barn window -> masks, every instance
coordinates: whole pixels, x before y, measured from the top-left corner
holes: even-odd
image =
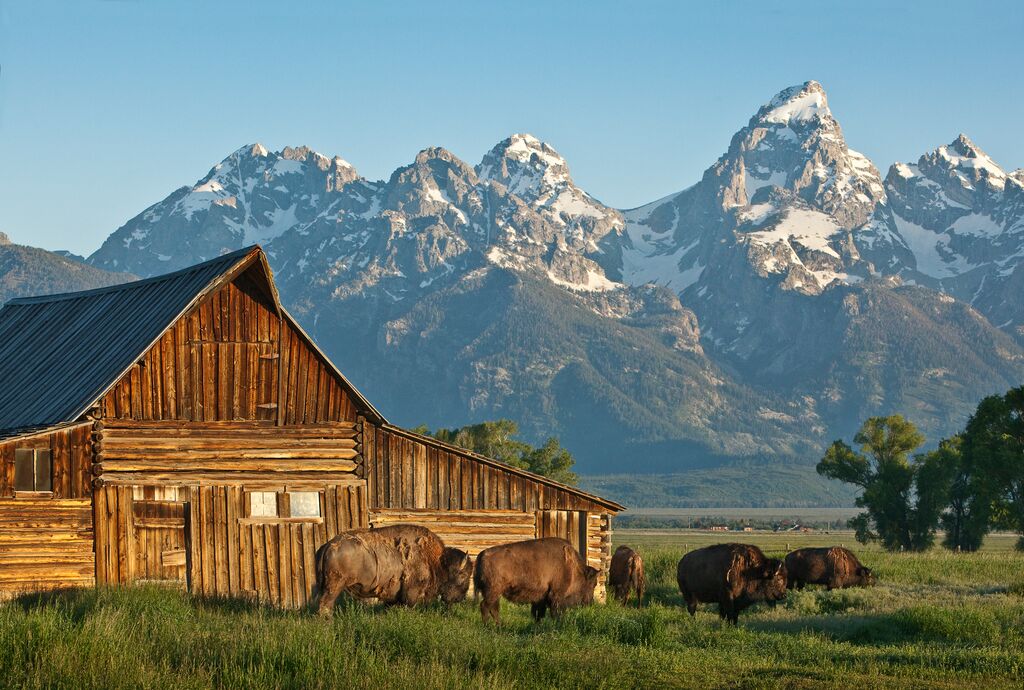
[[[45,492],[52,491],[52,465],[50,449],[15,449],[15,490],[29,492]]]
[[[276,492],[252,492],[250,495],[250,516],[255,517],[277,517],[278,513]]]
[[[290,512],[290,517],[297,518],[313,518],[321,516],[320,505],[320,496],[319,492],[310,492],[289,492]]]

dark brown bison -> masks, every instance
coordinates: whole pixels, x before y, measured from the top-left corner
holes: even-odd
[[[720,617],[737,625],[739,612],[758,601],[778,601],[786,596],[787,575],[784,561],[767,558],[759,548],[752,545],[731,543],[711,546],[695,550],[685,555],[678,564],[677,575],[678,584],[691,616],[695,615],[696,608],[699,603],[718,603]]]
[[[801,548],[788,553],[785,559],[788,576],[788,587],[802,590],[806,584],[825,585],[828,590],[859,586],[873,586],[876,582],[876,577],[870,568],[864,567],[851,550],[841,547],[823,547],[819,548]]]
[[[463,600],[467,593],[472,572],[472,561],[464,551],[446,547],[438,536],[426,528],[413,525],[395,525],[376,529],[360,529],[341,534],[319,548],[316,555],[317,585],[319,592],[319,614],[330,615],[338,596],[344,591],[357,598],[376,598],[385,603],[411,606],[436,600],[439,596],[446,604]]]
[[[609,581],[615,597],[624,606],[628,601],[631,591],[637,592],[638,606],[642,606],[645,587],[644,563],[642,557],[629,546],[621,545],[616,550],[611,561],[609,576]]]
[[[531,603],[534,620],[541,620],[549,607],[554,617],[573,605],[592,604],[599,571],[589,566],[568,541],[560,538],[543,538],[490,547],[478,554],[474,577],[475,590],[481,597],[480,611],[484,621],[491,620],[499,624],[499,603],[502,596],[514,603]]]

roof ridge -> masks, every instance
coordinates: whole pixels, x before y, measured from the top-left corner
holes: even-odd
[[[180,276],[202,270],[214,263],[221,262],[235,261],[260,248],[259,244],[253,244],[238,250],[217,256],[201,263],[188,266],[173,272],[158,275],[118,284],[80,291],[14,298],[7,302],[2,306],[12,306],[53,302],[67,300],[132,289],[176,278]]]

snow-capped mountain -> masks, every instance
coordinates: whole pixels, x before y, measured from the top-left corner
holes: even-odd
[[[888,203],[879,212],[859,243],[865,256],[877,257],[878,271],[899,276],[905,281],[937,288],[979,309],[995,326],[1024,337],[1024,169],[1008,173],[962,133],[954,141],[920,157],[916,164],[898,163],[891,167],[885,181]]]
[[[739,457],[813,459],[824,442],[849,431],[869,413],[906,412],[936,438],[957,428],[980,396],[1016,385],[1024,374],[1024,350],[984,317],[1010,329],[1021,324],[1022,174],[1007,174],[963,137],[910,165],[894,165],[883,182],[874,164],[848,146],[820,83],[810,82],[781,91],[755,113],[696,185],[628,212],[608,207],[574,184],[567,161],[549,144],[522,133],[498,143],[474,167],[442,148],[427,148],[385,181],[366,180],[345,160],[301,147],[272,152],[257,143],[235,151],[189,188],[183,187],[127,222],[88,261],[99,267],[148,275],[177,268],[256,241],[266,246],[286,302],[343,368],[401,423],[447,425],[503,416],[515,417],[533,437],[558,433],[580,454],[583,470],[618,469],[621,457],[643,458],[642,470],[688,467]]]

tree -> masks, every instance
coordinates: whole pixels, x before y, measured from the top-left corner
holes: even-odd
[[[841,440],[836,440],[828,449],[816,468],[819,474],[861,487],[862,491],[855,504],[867,510],[850,521],[858,540],[864,543],[877,539],[889,550],[905,549],[915,551],[927,550],[933,544],[935,532],[946,503],[953,467],[945,456],[927,454],[911,458],[911,454],[924,443],[924,438],[911,422],[898,415],[886,417],[873,417],[864,422],[854,439],[860,450],[855,450]]]
[[[963,434],[962,451],[965,466],[968,472],[967,493],[976,506],[980,517],[987,512],[986,523],[1024,534],[1024,386],[1010,390],[1003,396],[995,395],[983,399],[969,421]],[[1018,549],[1024,550],[1024,536],[1017,542]]]
[[[988,530],[991,512],[990,501],[978,496],[975,473],[962,452],[963,440],[962,434],[941,441],[939,448],[930,454],[939,462],[950,468],[948,499],[948,506],[940,521],[945,533],[943,543],[948,549],[960,551],[975,551],[979,549]]]
[[[577,476],[572,470],[575,461],[570,452],[561,446],[557,438],[549,437],[543,445],[536,448],[514,437],[518,434],[518,426],[513,420],[501,419],[452,429],[439,429],[431,435],[438,439],[498,460],[510,465],[536,473],[566,484],[575,484]],[[417,432],[429,434],[425,427],[418,427]]]

